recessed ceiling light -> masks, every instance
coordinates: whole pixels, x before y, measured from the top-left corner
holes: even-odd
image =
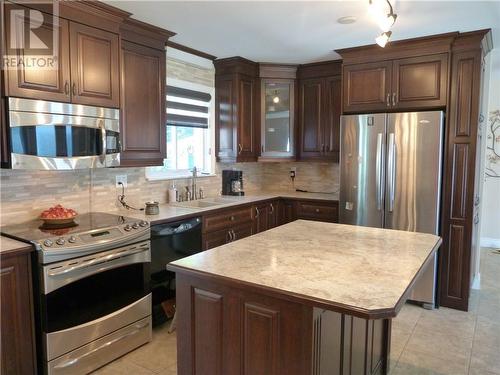
[[[356,22],[357,20],[358,19],[354,16],[345,16],[338,19],[337,22],[341,24],[351,24]]]

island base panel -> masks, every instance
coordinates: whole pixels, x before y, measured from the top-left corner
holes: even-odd
[[[234,375],[366,375],[387,374],[389,363],[391,321],[387,319],[369,320],[331,311],[268,295],[239,283],[218,282],[212,278],[179,273],[176,278],[177,300],[177,349],[179,375]]]

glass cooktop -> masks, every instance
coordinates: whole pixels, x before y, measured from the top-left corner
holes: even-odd
[[[4,235],[23,241],[34,242],[38,242],[44,239],[56,236],[61,236],[69,234],[80,234],[95,230],[119,226],[123,224],[136,222],[136,219],[118,215],[106,213],[94,212],[96,213],[88,213],[77,216],[72,224],[61,226],[45,226],[42,220],[38,219],[19,224],[0,228],[0,232]]]

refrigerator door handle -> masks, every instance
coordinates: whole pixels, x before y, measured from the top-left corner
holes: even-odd
[[[388,160],[388,177],[389,199],[389,212],[393,212],[394,207],[395,193],[396,166],[396,159],[395,161],[396,156],[395,137],[394,133],[389,133]]]
[[[376,162],[376,190],[377,208],[379,211],[382,210],[382,182],[383,184],[382,177],[382,166],[384,165],[383,138],[383,133],[378,133],[377,136]]]

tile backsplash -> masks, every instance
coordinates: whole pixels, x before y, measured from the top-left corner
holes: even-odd
[[[152,181],[146,180],[144,168],[117,168],[115,169],[103,169],[72,171],[34,171],[0,170],[0,225],[7,225],[26,221],[35,218],[45,209],[58,203],[73,208],[80,213],[92,211],[115,211],[120,209],[117,203],[117,196],[122,190],[115,187],[115,176],[127,174],[126,202],[132,206],[143,206],[146,201],[154,200],[163,203],[167,203],[167,190],[174,181],[178,189],[190,184],[189,179]],[[286,163],[258,163],[216,164],[216,177],[199,177],[198,186],[203,188],[207,196],[215,196],[221,193],[221,170],[234,168],[243,171],[245,193],[255,193],[261,191],[292,191],[296,188],[324,192],[334,192],[339,190],[339,164],[326,163],[288,162]],[[298,169],[294,185],[289,178],[289,172],[292,167]]]

